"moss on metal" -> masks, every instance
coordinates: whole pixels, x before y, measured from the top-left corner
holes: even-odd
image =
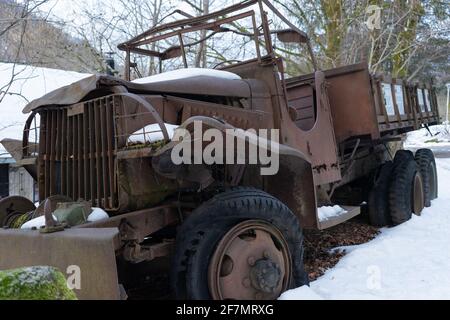
[[[12,270],[0,271],[0,300],[77,300],[76,296],[74,292],[68,288],[64,275],[55,268],[51,267],[31,267]]]
[[[119,186],[121,197],[121,205],[129,211],[138,210],[151,207],[161,202],[170,195],[175,193],[178,189],[177,181],[168,179],[163,177],[157,177],[151,163],[151,159],[136,158],[138,159],[125,159],[119,160],[118,165]]]

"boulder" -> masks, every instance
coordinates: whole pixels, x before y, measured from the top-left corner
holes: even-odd
[[[41,267],[31,267],[4,271],[0,271],[0,300],[77,300],[76,296],[74,292],[68,288],[66,279],[62,273],[55,268],[43,266]]]

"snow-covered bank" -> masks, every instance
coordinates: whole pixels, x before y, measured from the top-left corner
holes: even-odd
[[[430,133],[426,128],[408,133],[407,135],[407,139],[405,143],[405,148],[409,149],[430,148],[442,148],[444,147],[450,150],[450,126],[442,125],[437,125],[429,127]]]
[[[6,138],[18,139],[22,139],[24,123],[29,115],[23,114],[22,111],[27,103],[44,95],[56,89],[70,84],[91,75],[54,69],[42,68],[20,65],[16,65],[9,63],[0,63],[0,89],[5,92],[12,78],[14,79],[9,88],[8,92],[0,104],[0,141]],[[0,143],[0,158],[7,156],[6,152]]]
[[[281,299],[369,299],[450,299],[450,252],[448,248],[450,241],[450,159],[437,159],[439,182],[439,199],[433,201],[432,207],[425,209],[421,217],[414,216],[412,220],[395,228],[385,228],[375,240],[359,246],[346,248],[348,254],[340,261],[336,267],[328,271],[323,277],[312,283],[310,288],[301,288],[287,292],[283,295]]]

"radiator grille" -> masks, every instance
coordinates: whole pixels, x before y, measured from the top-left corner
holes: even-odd
[[[39,181],[39,190],[41,200],[53,195],[64,195],[76,200],[84,200],[91,201],[93,206],[97,206],[109,210],[115,210],[118,206],[117,178],[115,173],[116,157],[116,151],[114,117],[114,107],[118,102],[114,96],[108,96],[72,106],[44,109],[39,112],[41,120],[40,132]]]

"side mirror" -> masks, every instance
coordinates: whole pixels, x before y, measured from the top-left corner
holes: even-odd
[[[297,31],[290,29],[286,29],[284,30],[276,31],[277,36],[280,41],[284,43],[307,43],[309,39],[308,40],[308,36],[304,33],[301,33]]]

